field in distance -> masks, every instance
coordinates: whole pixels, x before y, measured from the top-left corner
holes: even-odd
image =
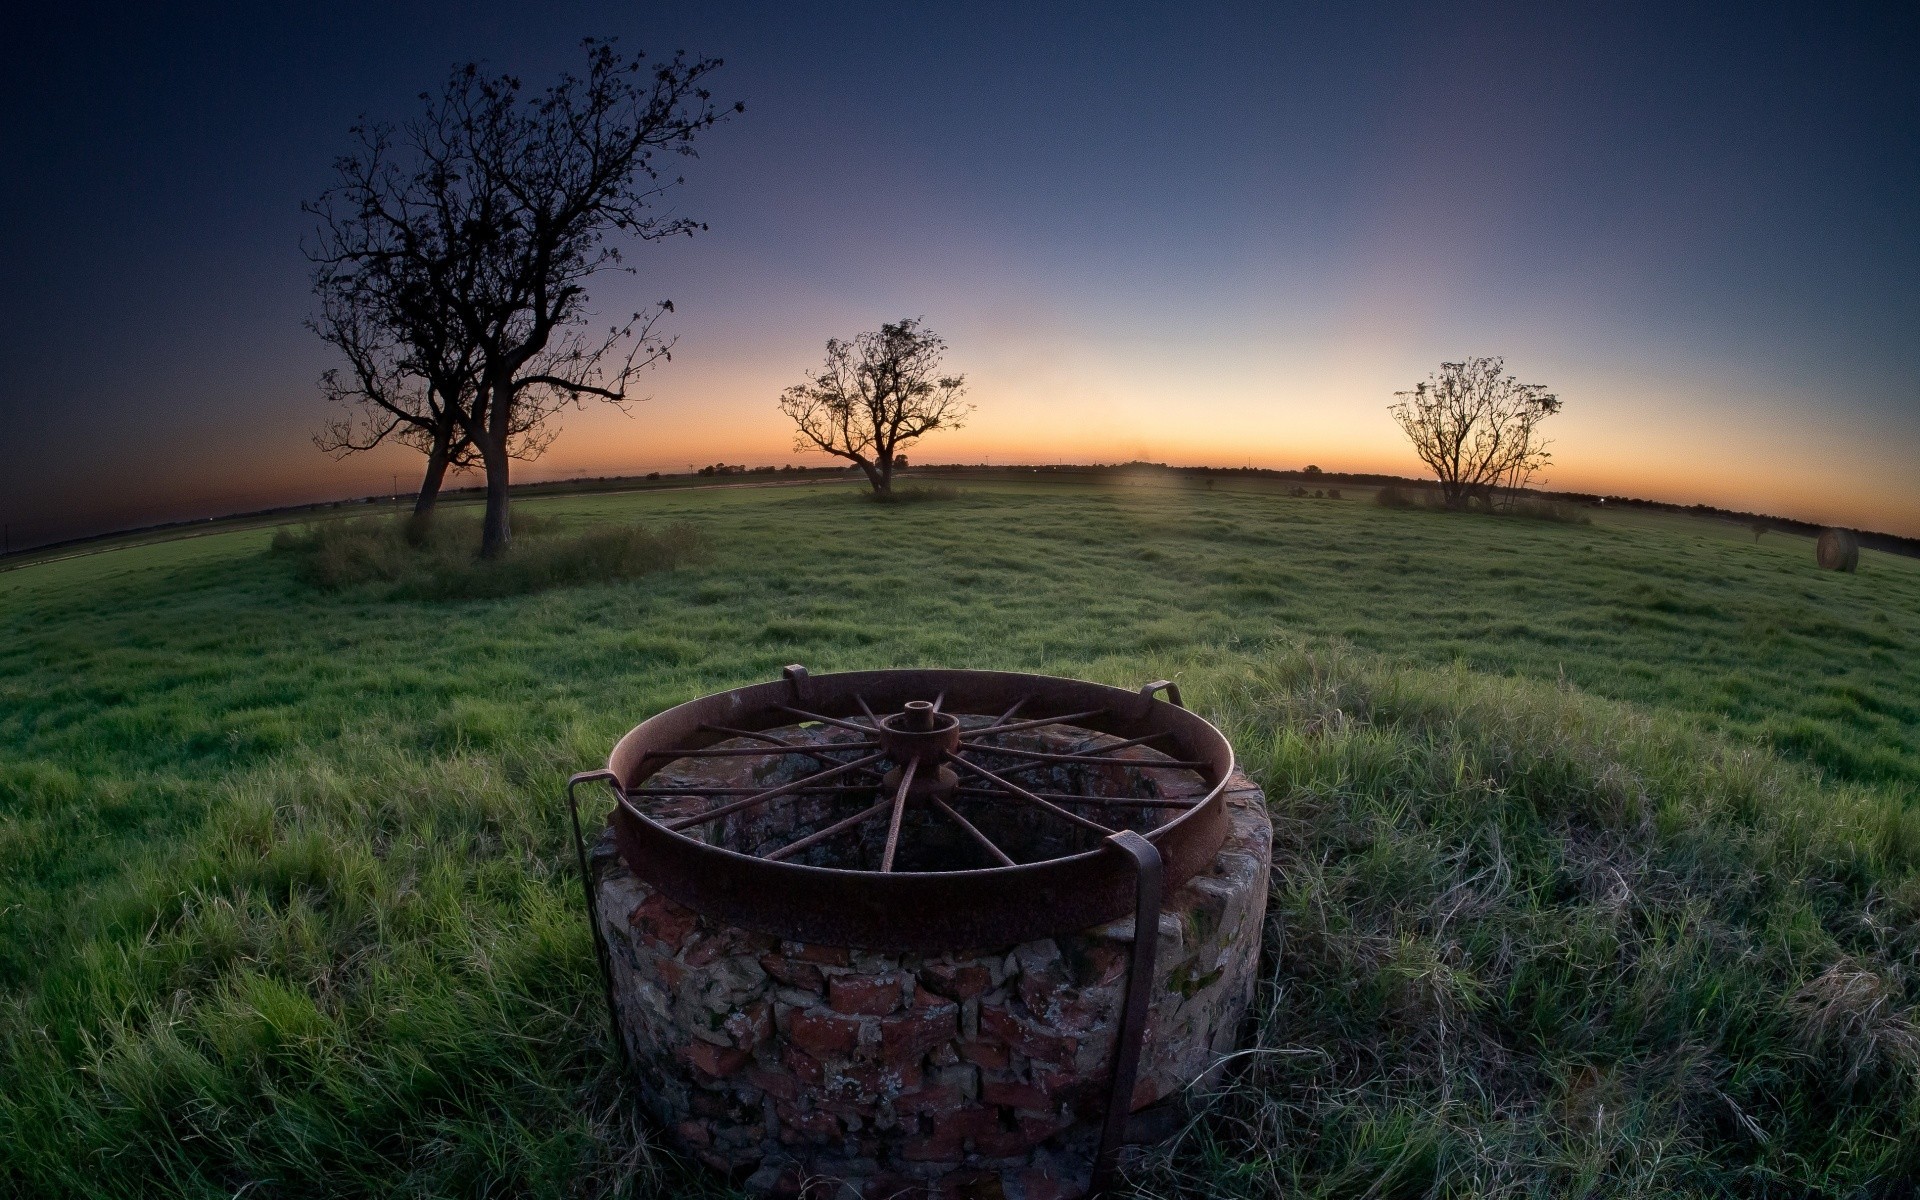
[[[687,522],[705,549],[696,561],[634,579],[485,599],[395,599],[373,587],[315,588],[262,527],[152,543],[0,573],[0,1071],[0,1181],[33,1195],[228,1195],[725,1192],[650,1143],[608,1065],[592,957],[565,842],[559,783],[659,707],[806,663],[813,671],[920,665],[1038,670],[1127,684],[1176,677],[1192,706],[1221,722],[1273,801],[1280,840],[1260,1047],[1180,1145],[1139,1168],[1158,1194],[1475,1193],[1846,1191],[1920,1173],[1920,817],[1920,561],[1866,551],[1857,576],[1817,571],[1809,539],[1680,515],[1596,512],[1588,525],[1377,508],[1359,488],[1339,501],[1164,478],[1102,485],[1004,480],[883,507],[843,485],[554,496],[516,506],[551,530]]]

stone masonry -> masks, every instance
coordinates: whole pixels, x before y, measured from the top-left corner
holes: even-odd
[[[915,1197],[1054,1200],[1085,1192],[1101,1118],[1133,931],[1132,917],[1070,935],[960,954],[921,956],[786,941],[711,921],[655,892],[623,866],[608,834],[594,850],[591,866],[603,933],[610,951],[617,1014],[648,1110],[687,1152],[762,1194],[869,1200]],[[1271,830],[1262,793],[1238,771],[1228,783],[1229,836],[1212,865],[1167,894],[1160,919],[1154,996],[1133,1104],[1139,1130],[1230,1052],[1253,995],[1267,896]]]

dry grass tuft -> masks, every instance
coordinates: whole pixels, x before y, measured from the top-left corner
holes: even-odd
[[[1867,962],[1843,958],[1803,986],[1792,998],[1792,1007],[1802,1020],[1801,1037],[1810,1052],[1836,1056],[1845,1064],[1844,1083],[1851,1088],[1863,1074],[1892,1068],[1909,1072],[1920,1070],[1920,1025],[1916,1025],[1914,1010],[1902,1004],[1904,990]]]

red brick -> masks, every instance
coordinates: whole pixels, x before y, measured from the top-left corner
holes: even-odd
[[[1038,1013],[1047,1011],[1050,1005],[1062,999],[1066,986],[1065,980],[1051,971],[1022,974],[1018,981],[1017,990],[1022,1000],[1031,1011]]]
[[[960,1109],[934,1117],[934,1137],[976,1137],[1000,1130],[999,1116],[994,1109],[975,1106]]]
[[[678,988],[687,975],[687,968],[666,953],[649,955],[651,967],[654,973],[668,990],[674,990]]]
[[[981,1097],[988,1103],[1017,1109],[1044,1110],[1051,1106],[1051,1098],[1046,1091],[1029,1083],[987,1078],[981,1080]]]
[[[964,1139],[957,1135],[925,1135],[907,1138],[902,1142],[899,1153],[902,1159],[912,1162],[951,1162],[960,1160],[964,1155]]]
[[[1044,1132],[1037,1133],[1019,1128],[1009,1130],[1001,1129],[976,1137],[973,1142],[974,1151],[984,1158],[1015,1158],[1025,1156],[1051,1134]]]
[[[711,1150],[696,1150],[696,1157],[708,1167],[722,1174],[730,1174],[738,1165],[724,1155]]]
[[[1056,1003],[1046,1011],[1056,1027],[1065,1031],[1079,1033],[1089,1033],[1106,1028],[1117,1022],[1122,998],[1117,988],[1088,992],[1064,991]]]
[[[769,1040],[774,1032],[770,1007],[766,1001],[759,1001],[729,1015],[722,1025],[738,1047],[750,1050]]]
[[[814,1140],[837,1138],[843,1133],[840,1123],[832,1114],[816,1109],[804,1113],[791,1105],[777,1102],[775,1109],[781,1128],[780,1141],[790,1144]]]
[[[864,1064],[839,1067],[827,1072],[824,1084],[818,1085],[824,1094],[837,1098],[876,1097],[884,1093],[894,1093],[919,1089],[924,1079],[918,1063],[896,1068]]]
[[[1130,962],[1130,954],[1127,948],[1115,943],[1103,941],[1096,941],[1076,947],[1078,953],[1072,954],[1069,960],[1077,981],[1082,987],[1108,985],[1119,981],[1125,976]]]
[[[695,1120],[684,1120],[674,1125],[674,1133],[684,1144],[694,1147],[703,1147],[711,1144],[712,1132],[709,1126],[704,1122]]]
[[[696,1090],[691,1093],[689,1104],[695,1115],[718,1118],[731,1116],[732,1105],[726,1095],[704,1090]]]
[[[975,964],[960,966],[943,963],[926,965],[917,976],[922,987],[938,995],[957,1001],[962,1001],[984,993],[991,984],[991,976],[985,967]]]
[[[696,913],[659,893],[655,893],[628,914],[628,922],[650,940],[671,952],[675,952],[696,927],[699,918]]]
[[[900,978],[890,974],[877,976],[839,975],[828,979],[829,1005],[836,1011],[844,1014],[883,1016],[893,1013],[900,1005],[902,989]]]
[[[782,1062],[795,1077],[805,1083],[819,1084],[825,1077],[824,1067],[817,1059],[793,1046],[789,1045],[782,1049]]]
[[[1011,1063],[1011,1049],[1000,1042],[969,1041],[959,1044],[959,1054],[966,1061],[987,1069],[1006,1069]]]
[[[895,1112],[906,1114],[928,1113],[936,1115],[954,1110],[967,1102],[965,1097],[958,1088],[948,1085],[940,1085],[903,1093],[894,1099]]]
[[[928,1184],[905,1176],[888,1174],[870,1177],[865,1183],[862,1192],[863,1200],[926,1200],[928,1194]]]
[[[777,1099],[792,1101],[798,1098],[801,1082],[793,1073],[757,1066],[748,1069],[744,1077],[749,1083]]]
[[[676,1050],[678,1057],[706,1075],[718,1078],[729,1076],[739,1071],[750,1059],[748,1052],[737,1048],[722,1048],[703,1041],[694,1041]]]
[[[759,961],[763,969],[771,976],[785,986],[818,993],[824,990],[824,977],[818,966],[775,954],[762,955]]]
[[[822,1059],[844,1057],[852,1054],[858,1043],[859,1023],[855,1018],[795,1008],[788,1013],[786,1035],[793,1044],[814,1057]]]
[[[684,961],[690,966],[697,968],[706,966],[735,952],[737,947],[726,937],[708,934],[695,939],[684,951]]]
[[[982,1034],[1002,1041],[1032,1058],[1059,1065],[1069,1065],[1078,1046],[1075,1040],[1035,1028],[1003,1009],[983,1005],[980,1011],[980,1026]]]
[[[841,947],[788,941],[782,944],[782,952],[788,956],[805,962],[844,967],[850,965],[850,953],[846,947]]]
[[[957,1009],[950,1005],[880,1020],[882,1057],[888,1064],[901,1065],[918,1061],[932,1048],[955,1037],[957,1033]]]

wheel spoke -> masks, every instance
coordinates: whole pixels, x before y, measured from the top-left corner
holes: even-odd
[[[1023,707],[1031,698],[1031,696],[1024,696],[1017,700],[998,718],[990,725],[984,728],[991,729],[1003,725],[1009,721],[1019,709]]]
[[[1161,797],[1140,798],[1124,797],[1088,796],[1071,793],[1038,791],[1033,794],[1044,799],[1066,803],[1088,804],[1106,807],[1131,807],[1187,809],[1193,807],[1199,802],[1199,798]],[[991,789],[961,787],[957,794],[982,797],[991,797],[999,794]]]
[[[814,758],[818,761],[834,764],[845,760],[827,757],[826,751],[845,749],[874,749],[879,745],[875,742],[802,744],[795,744],[762,732],[739,729],[720,725],[704,724],[703,729],[736,738],[744,738],[759,741],[774,746],[788,747],[792,752]]]
[[[1114,830],[1064,809],[1053,803],[983,767],[950,754],[947,760],[971,773],[982,777],[1018,799],[1043,809],[1071,823],[1105,834],[1112,834]]]
[[[898,845],[905,805],[918,765],[918,759],[909,759],[903,769],[900,781],[894,795],[888,833],[883,853],[881,869],[882,873],[891,873]]]
[[[764,789],[764,785],[742,786],[708,786],[688,785],[684,786],[642,786],[625,789],[628,795],[660,797],[747,795],[756,794]],[[874,784],[860,785],[831,785],[815,786],[798,789],[803,794],[838,794],[873,791]]]
[[[889,798],[880,801],[871,807],[795,841],[764,856],[767,861],[780,861],[876,816],[889,808],[894,802]]]
[[[971,737],[989,733],[996,735],[1063,723],[1071,723],[1106,714],[1107,710],[1101,709],[1028,720],[1009,724],[998,722],[992,725],[963,731],[966,736]],[[1008,715],[1013,712],[1010,708]]]
[[[1139,768],[1168,769],[1199,769],[1209,765],[1203,762],[1179,760],[1116,760],[1097,752],[1082,754],[1063,754],[1013,748],[989,746],[963,741],[960,749],[1033,760],[1039,763],[1083,763],[1106,764],[1116,763]],[[1115,750],[1125,747],[1115,746]]]
[[[999,863],[1005,866],[1014,866],[1018,864],[961,814],[937,796],[928,797],[936,808],[956,823]]]
[[[781,710],[800,717],[804,720],[836,726],[865,734],[874,732],[872,728],[853,722],[806,711],[787,705],[779,705]]]
[[[773,799],[802,790],[809,785],[842,775],[859,768],[870,766],[883,758],[884,754],[876,753],[752,795],[705,812],[666,823],[665,828],[676,832],[747,808],[754,807]]]
[[[763,757],[795,753],[812,756],[815,749],[781,743],[767,747],[717,747],[697,749],[648,751],[645,756],[666,759],[736,757]],[[833,744],[821,748],[862,750],[878,748],[878,742],[849,742]]]

